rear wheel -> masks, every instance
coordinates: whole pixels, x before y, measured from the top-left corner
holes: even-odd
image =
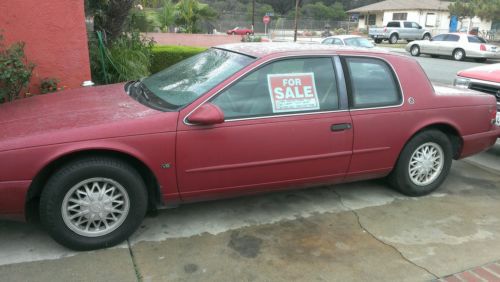
[[[147,193],[145,185],[140,175],[126,163],[110,158],[87,158],[72,162],[59,170],[49,179],[42,193],[40,203],[40,216],[42,224],[56,241],[69,248],[77,250],[89,250],[113,246],[125,240],[135,231],[142,221],[147,209]]]
[[[398,40],[398,35],[396,34],[392,34],[389,39],[389,43],[392,44],[396,44]]]
[[[448,174],[451,166],[452,158],[452,147],[449,139],[443,132],[436,130],[426,130],[416,135],[407,143],[402,151],[394,169],[389,176],[389,181],[393,187],[408,196],[421,196],[429,194],[440,186]]]
[[[422,39],[425,40],[430,40],[431,39],[431,35],[427,33],[425,34],[424,35]]]
[[[466,55],[464,50],[462,49],[455,49],[453,52],[452,57],[453,55],[454,60],[459,61],[463,61],[465,59]]]
[[[382,39],[374,39],[374,42],[378,44],[382,43]]]
[[[414,56],[419,56],[420,54],[420,49],[418,45],[413,45],[410,50],[411,55]]]

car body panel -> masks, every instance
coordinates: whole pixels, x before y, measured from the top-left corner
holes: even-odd
[[[323,183],[332,183],[384,176],[391,171],[404,144],[416,133],[426,127],[438,124],[450,126],[458,133],[464,144],[460,157],[484,150],[500,135],[500,130],[491,124],[490,108],[494,108],[494,97],[463,89],[433,87],[416,61],[406,56],[385,52],[333,47],[323,45],[267,44],[250,43],[219,46],[219,48],[253,56],[257,59],[177,112],[161,112],[147,108],[127,96],[122,85],[65,91],[53,96],[44,96],[0,106],[11,115],[5,115],[4,130],[0,135],[0,212],[11,216],[22,217],[29,186],[43,168],[54,161],[74,153],[110,151],[129,155],[147,166],[156,178],[163,205],[168,205],[182,202],[241,195],[293,187],[303,187]],[[269,62],[280,59],[305,56],[310,57],[332,57],[339,78],[344,77],[339,57],[369,57],[384,60],[395,70],[403,95],[401,104],[378,108],[347,110],[347,103],[337,111],[277,115],[273,117],[233,120],[214,125],[192,125],[187,120],[188,115],[218,93],[246,74]],[[20,119],[24,105],[32,112],[37,110],[36,105],[42,105],[43,112],[54,114],[41,117],[46,123],[37,122],[34,113]],[[352,129],[333,133],[330,127],[338,123],[352,123]],[[348,101],[344,83],[339,83],[340,101]],[[17,129],[16,123],[34,127],[30,129]],[[77,105],[85,105],[85,111],[79,111]],[[61,103],[75,98],[72,103]],[[6,202],[11,196],[17,199]]]
[[[458,78],[462,78],[468,80],[467,88],[474,90],[479,91],[495,96],[497,101],[497,111],[500,111],[500,63],[496,63],[498,64],[494,64],[471,68],[457,72],[457,77],[455,80],[455,84]]]

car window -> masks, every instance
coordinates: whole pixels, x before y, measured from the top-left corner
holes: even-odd
[[[332,60],[328,58],[302,58],[277,61],[269,64],[253,72],[228,88],[213,99],[212,103],[220,107],[224,114],[226,119],[279,115],[279,114],[335,110],[339,108],[338,92]]]
[[[400,104],[402,99],[397,81],[393,72],[386,62],[379,59],[369,58],[361,58],[347,57],[345,61],[348,71],[349,76],[350,102],[352,108],[366,108],[396,105]]]
[[[412,23],[410,22],[404,22],[404,27],[407,28],[412,28]]]
[[[324,40],[323,40],[322,44],[332,44],[333,43],[333,39],[332,38],[328,38]]]
[[[352,37],[354,38],[348,38],[344,39],[346,45],[351,46],[368,48],[372,48],[375,46],[371,42],[364,38],[356,37]]]
[[[387,25],[387,27],[400,27],[400,22],[389,22]]]
[[[486,42],[483,38],[475,36],[468,36],[467,39],[468,37],[468,42],[473,43],[486,43]]]
[[[435,36],[431,39],[434,41],[444,41],[444,40],[446,36],[446,34],[442,34]]]
[[[453,34],[449,34],[445,37],[444,41],[454,42],[458,42],[460,38],[458,35]]]
[[[420,25],[414,22],[411,22],[411,27],[417,29],[421,28],[420,27]]]
[[[333,44],[336,45],[344,45],[344,43],[342,42],[343,41],[337,38],[336,37],[333,41]]]

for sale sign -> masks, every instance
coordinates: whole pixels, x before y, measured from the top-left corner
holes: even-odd
[[[319,102],[314,79],[314,73],[294,73],[290,74],[271,74],[267,76],[269,89],[274,113],[298,111],[302,111],[315,110],[319,109]]]

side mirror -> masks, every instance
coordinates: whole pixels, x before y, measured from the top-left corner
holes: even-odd
[[[193,124],[204,125],[208,125],[219,124],[224,122],[224,114],[221,109],[217,106],[211,103],[205,103],[193,112],[188,116],[187,121]]]

